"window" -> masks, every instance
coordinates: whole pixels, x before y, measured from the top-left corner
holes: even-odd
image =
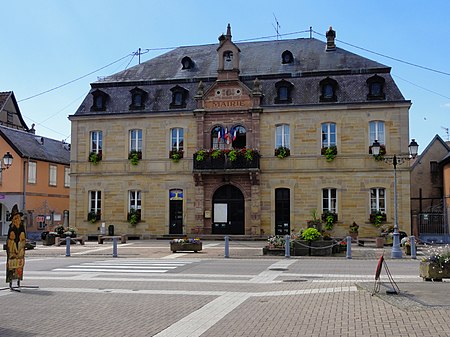
[[[326,212],[333,213],[337,213],[337,190],[334,188],[326,188],[322,190],[322,209],[323,213],[328,213]]]
[[[331,78],[327,77],[327,78],[321,81],[320,84],[320,88],[321,92],[320,99],[321,102],[336,102],[337,100],[336,92],[337,88],[337,82]]]
[[[186,101],[188,93],[189,92],[185,89],[177,85],[171,89],[170,89],[172,93],[172,102],[171,102],[169,107],[170,109],[177,108],[185,108],[186,106]]]
[[[145,108],[145,102],[147,97],[147,93],[139,88],[135,88],[130,91],[131,93],[131,103],[129,107],[130,110],[141,110]]]
[[[290,137],[289,132],[290,134],[290,129],[288,124],[284,124],[276,126],[276,133],[275,146],[276,148],[283,147],[290,148]]]
[[[188,69],[192,69],[193,68],[193,64],[194,64],[191,58],[190,58],[186,56],[186,57],[183,58],[181,62],[182,64],[182,69],[184,70]]]
[[[379,212],[384,213],[386,212],[385,193],[385,189],[383,188],[372,188],[370,191],[370,210],[371,214],[373,214]]]
[[[380,144],[381,145],[385,145],[385,128],[384,121],[371,121],[369,124],[369,145],[372,146],[376,139]]]
[[[171,150],[174,151],[181,151],[183,150],[184,136],[184,132],[183,128],[173,128],[171,131]]]
[[[142,152],[142,130],[140,129],[132,129],[134,130],[130,130],[129,138],[130,140],[130,147],[129,149],[131,153],[131,151]]]
[[[89,213],[94,215],[95,216],[97,220],[99,220],[101,215],[101,191],[90,191],[89,194]]]
[[[231,51],[225,51],[223,54],[223,60],[224,70],[232,70],[233,68],[233,52]]]
[[[36,183],[36,162],[29,162],[28,165],[28,183],[32,183],[32,184]]]
[[[93,99],[93,104],[91,108],[91,111],[105,111],[106,109],[106,102],[108,95],[105,93],[97,89],[93,93],[92,91]]]
[[[246,129],[242,126],[236,126],[232,128],[229,135],[230,139],[231,137],[232,147],[236,149],[241,149],[246,147]]]
[[[293,84],[287,81],[283,80],[278,82],[275,85],[277,91],[277,95],[274,102],[276,104],[282,104],[291,103],[292,101],[291,93],[293,86]]]
[[[336,124],[334,123],[328,122],[330,123],[323,123],[322,126],[322,148],[328,148],[334,146],[336,146]]]
[[[50,165],[49,170],[49,185],[52,186],[56,186],[57,184],[57,166],[53,165]]]
[[[368,86],[369,90],[367,97],[368,100],[381,100],[385,99],[384,88],[385,80],[384,78],[377,75],[370,77],[366,82]]]
[[[214,149],[225,149],[226,142],[225,139],[225,129],[220,126],[217,126],[212,129],[211,134],[211,147]]]
[[[137,190],[130,190],[129,193],[129,207],[128,211],[130,211],[132,209],[136,210],[140,210],[141,208],[141,191]]]
[[[282,53],[282,63],[284,64],[288,64],[293,62],[293,54],[289,51],[287,50]]]
[[[91,145],[90,152],[97,153],[102,153],[102,131],[92,131],[91,134]]]
[[[64,170],[64,187],[70,187],[70,169],[69,167],[65,167]]]

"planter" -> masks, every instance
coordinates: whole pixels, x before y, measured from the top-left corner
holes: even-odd
[[[419,267],[420,275],[424,280],[429,281],[433,280],[434,281],[442,281],[443,278],[450,278],[450,266],[446,267],[447,268],[442,268],[437,264],[433,262],[425,262],[421,261]]]
[[[385,243],[385,238],[383,237],[377,237],[375,238],[376,248],[383,248]]]
[[[334,240],[319,240],[315,241],[295,240],[293,243],[292,254],[290,255],[297,256],[331,256],[333,252],[333,246]]]
[[[285,248],[275,248],[263,247],[263,255],[280,256],[285,256]],[[291,250],[291,255],[295,255],[293,254],[292,253],[293,251]]]
[[[43,245],[48,246],[54,245],[55,243],[55,236],[51,235],[47,235],[43,240]]]
[[[193,251],[196,253],[202,250],[202,243],[180,243],[176,242],[174,243],[170,243],[170,248],[173,253],[177,252],[178,251]]]

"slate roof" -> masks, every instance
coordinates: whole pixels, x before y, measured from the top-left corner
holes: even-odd
[[[390,75],[390,67],[339,48],[333,51],[326,51],[326,43],[313,38],[295,39],[257,42],[235,43],[240,50],[240,78],[249,88],[253,88],[253,81],[257,76],[262,86],[263,97],[261,107],[274,105],[274,99],[276,95],[275,83],[282,79],[290,81],[294,86],[291,105],[324,104],[319,102],[319,82],[327,77],[333,78],[338,84],[337,95],[339,103],[367,102],[368,87],[366,81],[370,77],[376,74],[385,79],[385,101],[406,101]],[[130,113],[129,106],[131,102],[131,89],[138,87],[148,93],[148,99],[143,112],[169,111],[169,105],[171,101],[171,89],[177,84],[188,90],[188,98],[185,110],[192,110],[196,108],[194,97],[200,80],[205,84],[205,92],[217,78],[218,59],[217,50],[219,44],[180,47],[126,70],[107,77],[93,84],[90,93],[98,89],[108,94],[107,111],[90,112],[93,101],[92,95],[88,94],[75,115],[107,114],[112,113]],[[288,49],[294,56],[294,63],[283,64],[281,58],[282,53]],[[194,63],[193,69],[182,69],[181,60],[188,55]]]
[[[53,139],[39,136],[32,133],[9,128],[4,126],[0,126],[0,136],[4,138],[7,143],[23,158],[27,158],[49,162],[70,165],[70,155],[69,144],[63,145],[62,141],[58,141]]]

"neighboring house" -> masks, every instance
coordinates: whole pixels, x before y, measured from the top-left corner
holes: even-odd
[[[442,139],[439,135],[436,135],[411,166],[411,215],[412,233],[423,241],[441,241],[443,236],[448,235],[448,223],[445,219],[444,195],[443,160],[450,154],[450,147]]]
[[[334,30],[329,29],[326,43],[313,38],[256,42],[233,43],[229,25],[226,34],[220,35],[218,44],[181,47],[131,68],[91,84],[92,88],[74,115],[69,116],[72,124],[70,223],[86,234],[98,234],[100,223],[115,226],[115,232],[139,236],[207,234],[255,235],[286,234],[306,227],[309,220],[330,213],[335,221],[333,235],[347,235],[350,223],[360,224],[360,236],[375,236],[381,232],[370,221],[371,215],[380,212],[386,224],[393,225],[394,213],[393,167],[373,158],[370,147],[377,139],[387,155],[408,153],[410,101],[404,98],[391,77],[389,67],[336,47]],[[409,164],[397,168],[399,221],[401,229],[410,232],[410,177]]]
[[[16,203],[26,219],[28,236],[34,238],[40,237],[40,232],[45,229],[52,229],[55,225],[64,223],[64,212],[68,217],[70,182],[69,176],[70,170],[70,144],[36,135],[33,128],[29,129],[23,120],[12,91],[7,93],[0,93],[0,104],[7,108],[0,111],[0,120],[4,121],[5,114],[10,115],[0,127],[0,157],[9,152],[13,158],[12,165],[0,173],[0,235],[6,235],[9,227],[9,212]]]

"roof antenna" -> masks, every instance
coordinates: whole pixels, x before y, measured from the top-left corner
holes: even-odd
[[[277,19],[277,18],[273,12],[273,15],[276,23],[276,27],[273,23],[272,25],[276,32],[277,36],[277,40],[279,40],[280,37],[279,28],[281,28],[281,27]]]
[[[310,26],[309,34],[310,32],[309,36],[310,34],[310,40],[312,38],[313,30],[312,31],[312,26]]]
[[[446,134],[446,138],[447,138],[446,140],[447,142],[450,141],[449,134],[449,128],[448,128],[441,126],[441,128],[445,130]]]

